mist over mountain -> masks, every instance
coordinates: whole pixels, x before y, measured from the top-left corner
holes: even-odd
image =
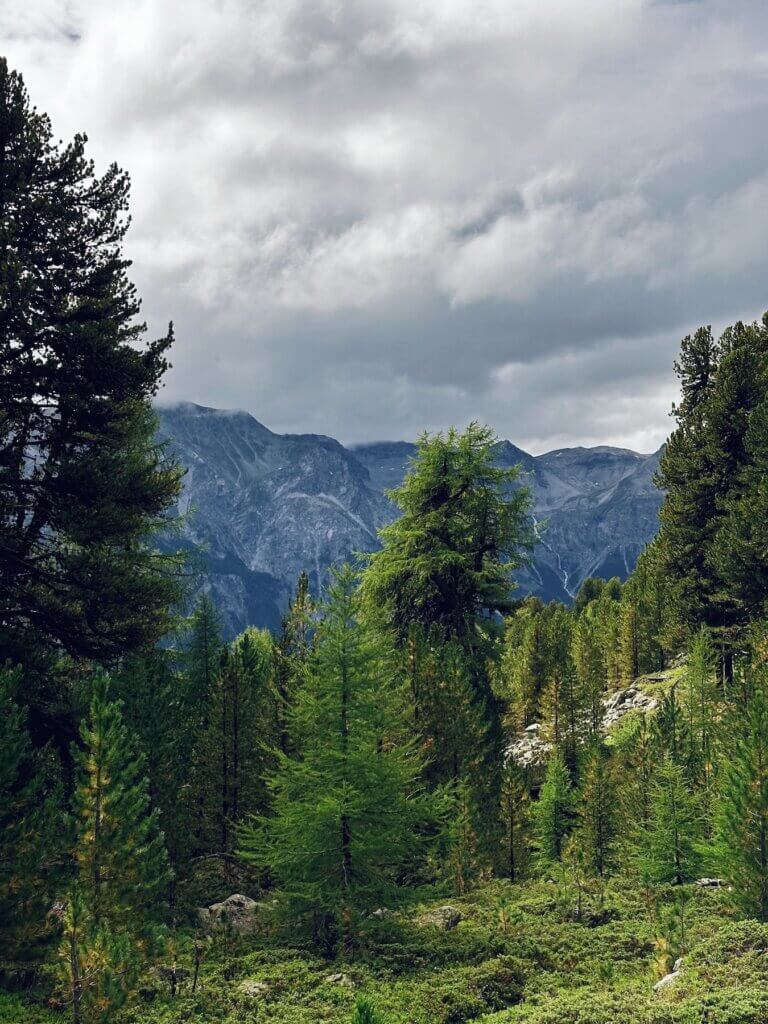
[[[314,591],[322,590],[330,565],[378,547],[377,530],[396,516],[397,510],[384,493],[402,481],[416,446],[407,442],[382,442],[345,447],[331,437],[314,434],[275,434],[247,412],[209,409],[188,402],[159,408],[160,432],[187,471],[184,487],[185,540],[203,549],[202,587],[209,589],[221,612],[227,632],[233,635],[250,623],[276,628],[301,570],[308,571]],[[587,575],[627,577],[644,545],[656,534],[662,495],[652,484],[659,454],[643,455],[624,449],[607,447],[563,449],[532,457],[508,441],[500,441],[496,455],[501,466],[521,466],[521,481],[532,488],[538,541],[530,565],[516,574],[520,593],[569,602]]]

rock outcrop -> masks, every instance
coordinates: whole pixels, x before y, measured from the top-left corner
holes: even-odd
[[[227,929],[239,935],[247,935],[253,933],[258,926],[260,907],[259,903],[248,897],[240,894],[233,894],[223,901],[198,909],[198,917],[201,924],[206,930],[214,930],[218,928]]]

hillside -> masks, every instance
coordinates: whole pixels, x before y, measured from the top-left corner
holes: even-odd
[[[252,623],[276,627],[300,572],[306,569],[317,592],[323,585],[330,565],[378,547],[377,530],[397,514],[384,493],[401,483],[415,448],[408,442],[385,442],[347,447],[323,435],[276,435],[246,412],[227,412],[185,403],[159,409],[162,436],[168,439],[173,452],[187,469],[182,509],[186,512],[185,539],[204,550],[206,584],[223,614],[228,633],[233,634]],[[645,544],[655,535],[661,497],[652,480],[659,458],[607,447],[563,449],[536,458],[505,440],[497,446],[497,459],[503,466],[521,466],[521,480],[532,488],[539,541],[529,566],[516,575],[520,593],[569,602],[587,575],[627,578]]]

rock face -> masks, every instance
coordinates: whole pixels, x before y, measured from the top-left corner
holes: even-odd
[[[199,908],[198,915],[201,923],[207,930],[212,930],[218,927],[228,929],[239,935],[247,935],[253,933],[258,926],[259,904],[249,897],[234,893],[222,902],[213,904],[206,908]]]
[[[408,442],[387,442],[346,448],[324,435],[276,435],[246,412],[226,412],[186,403],[158,409],[161,436],[187,470],[182,507],[187,516],[184,532],[188,544],[202,547],[201,587],[210,591],[221,612],[229,636],[252,624],[276,627],[301,570],[308,571],[315,593],[323,588],[330,565],[378,547],[378,529],[398,514],[384,492],[401,483],[416,448]],[[569,602],[587,575],[627,577],[643,547],[656,533],[662,496],[651,481],[659,458],[607,447],[564,449],[535,458],[505,440],[495,449],[500,466],[521,466],[521,482],[531,486],[534,498],[533,514],[539,540],[530,566],[516,575],[521,592]]]

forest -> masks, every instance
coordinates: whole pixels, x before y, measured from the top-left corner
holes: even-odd
[[[21,76],[0,62],[0,1023],[163,1024],[248,1021],[413,1024],[464,1022],[730,1024],[768,1020],[768,317],[728,327],[718,338],[705,326],[683,339],[674,369],[681,389],[657,482],[666,494],[658,534],[627,581],[587,579],[572,606],[516,597],[511,580],[547,523],[532,524],[524,479],[494,463],[495,432],[479,423],[421,437],[409,474],[392,496],[402,515],[381,531],[381,550],[337,569],[320,597],[302,573],[278,634],[252,627],[226,643],[210,596],[190,602],[199,569],[177,543],[183,472],[157,438],[153,405],[169,366],[175,332],[148,342],[123,245],[129,225],[129,177],[115,165],[98,175],[83,136],[58,143],[48,118],[32,105]]]

